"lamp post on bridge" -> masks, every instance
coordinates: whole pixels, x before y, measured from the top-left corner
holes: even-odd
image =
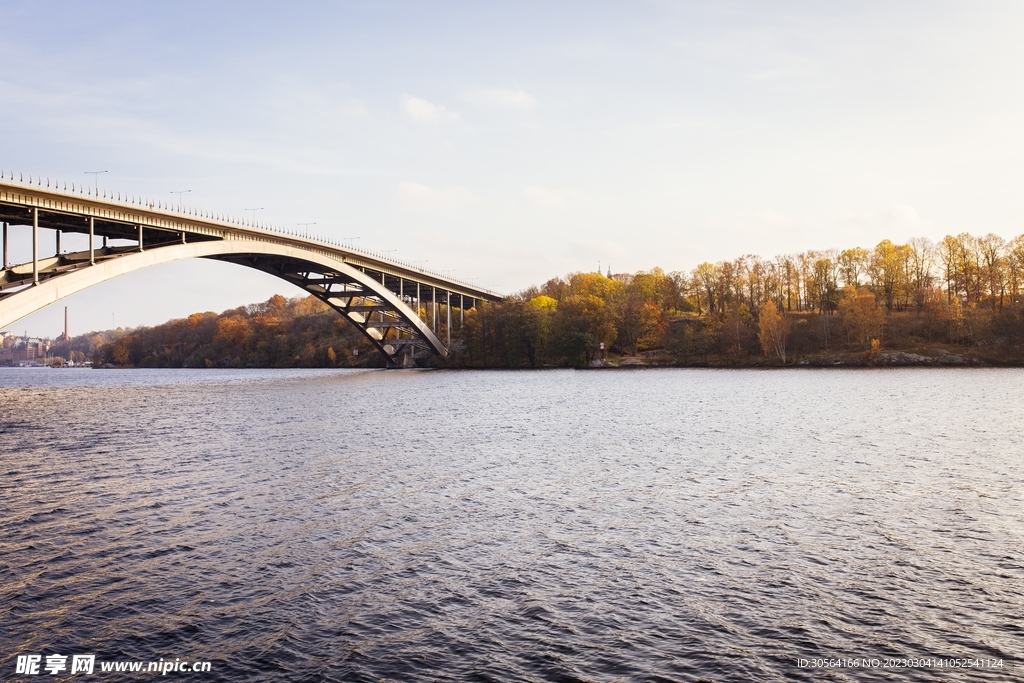
[[[170,194],[179,194],[178,211],[181,212],[183,207],[182,202],[183,194],[187,193],[191,193],[190,188],[189,190],[179,191],[171,191]]]
[[[308,226],[311,226],[316,225],[316,222],[307,222],[303,223],[297,223],[297,225],[301,228],[303,228],[305,232],[307,237],[308,237]]]
[[[255,215],[256,217],[256,211],[263,210],[265,209],[262,207],[258,207],[256,208],[247,208],[243,210],[248,211],[252,211],[253,213],[253,217],[252,221],[254,226],[255,226],[256,220]]]
[[[96,194],[98,194],[98,175],[101,174],[108,173],[109,172],[106,170],[101,171],[84,172],[84,174],[94,174],[95,190]]]

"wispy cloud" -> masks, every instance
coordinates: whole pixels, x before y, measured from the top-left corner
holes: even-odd
[[[451,211],[457,211],[466,206],[477,203],[481,200],[467,189],[460,187],[452,187],[438,190],[419,183],[411,182],[404,182],[399,185],[399,194],[403,201],[423,207]]]
[[[530,186],[523,189],[523,195],[532,205],[542,208],[560,210],[567,208],[570,202],[578,197],[580,194],[573,190],[563,190],[548,188],[540,186]]]
[[[356,98],[350,98],[347,103],[340,105],[336,110],[339,115],[346,118],[355,118],[364,119],[370,117],[370,111],[366,105],[360,100]]]
[[[407,116],[415,120],[434,123],[448,121],[456,121],[460,118],[458,113],[448,110],[446,107],[432,103],[427,100],[407,95],[402,95],[401,104],[402,109]]]
[[[521,90],[511,90],[503,88],[485,88],[471,91],[462,98],[468,103],[481,106],[492,106],[513,108],[523,110],[532,110],[536,104],[535,98]]]
[[[844,230],[863,239],[880,239],[884,237],[896,240],[919,234],[926,234],[932,232],[934,227],[932,223],[922,218],[916,208],[906,205],[894,204],[875,214],[859,214],[849,213],[838,220],[837,224]]]

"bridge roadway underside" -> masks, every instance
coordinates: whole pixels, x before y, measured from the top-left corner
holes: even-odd
[[[0,271],[0,329],[76,292],[135,270],[188,258],[207,258],[256,269],[286,280],[324,302],[351,323],[374,345],[389,367],[414,367],[432,356],[447,356],[453,328],[460,328],[465,312],[489,296],[481,291],[468,291],[423,273],[423,277],[384,260],[295,237],[251,230],[189,230],[188,221],[178,221],[178,230],[144,224],[9,203],[0,199],[0,220],[3,224],[3,267]],[[15,230],[31,232],[33,261],[10,265],[10,237]],[[69,252],[62,241],[69,232],[87,236],[88,249]],[[53,231],[49,249],[42,246],[43,231]]]

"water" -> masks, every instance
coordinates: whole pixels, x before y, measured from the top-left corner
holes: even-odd
[[[743,371],[690,370],[505,372],[375,371],[117,371],[9,369],[0,372],[0,465],[0,671],[13,679],[17,654],[96,653],[98,661],[209,660],[211,672],[167,675],[216,681],[465,681],[1019,680],[1024,627],[1023,372],[1017,370]],[[963,658],[1003,660],[1001,669],[801,668],[799,659]]]

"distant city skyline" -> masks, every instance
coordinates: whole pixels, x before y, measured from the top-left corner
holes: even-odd
[[[328,239],[355,239],[361,248],[378,249],[508,294],[566,272],[613,264],[616,273],[644,269],[689,270],[702,261],[856,246],[966,232],[1012,237],[1024,231],[1021,201],[1024,101],[1023,7],[1016,4],[779,2],[424,4],[399,2],[313,6],[74,4],[8,3],[0,46],[0,96],[5,105],[0,167],[227,214],[295,229],[305,225]],[[9,327],[12,333],[57,337],[68,305],[72,334],[118,326],[151,325],[197,311],[218,310],[302,292],[265,275],[221,263],[195,262],[156,267],[85,291]],[[12,259],[25,254],[27,234],[12,230]]]

